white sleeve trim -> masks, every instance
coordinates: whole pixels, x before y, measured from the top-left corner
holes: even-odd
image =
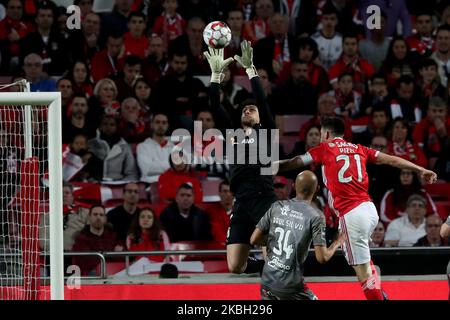
[[[306,153],[300,156],[300,158],[302,161],[304,166],[311,165],[309,164],[313,163],[313,159],[309,152],[306,152]]]

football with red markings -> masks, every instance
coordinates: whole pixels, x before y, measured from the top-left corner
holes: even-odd
[[[227,24],[223,22],[219,21],[213,21],[206,26],[203,32],[203,38],[206,44],[210,47],[216,49],[220,49],[225,47],[229,45],[232,37],[231,31]]]

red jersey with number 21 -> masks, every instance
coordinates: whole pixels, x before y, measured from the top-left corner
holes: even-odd
[[[330,208],[340,217],[344,215],[359,205],[364,202],[371,201],[368,191],[369,181],[366,169],[366,164],[372,162],[376,162],[379,152],[361,145],[357,145],[347,142],[341,138],[336,138],[330,141],[320,143],[318,146],[311,149],[302,157],[303,162],[307,165],[312,162],[316,164],[322,164],[322,171],[324,183],[328,190],[328,200]]]

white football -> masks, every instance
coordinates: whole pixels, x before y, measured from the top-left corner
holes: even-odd
[[[223,48],[229,45],[232,36],[230,28],[228,27],[226,23],[219,21],[213,21],[206,26],[203,32],[203,38],[206,44],[210,47],[217,49]]]

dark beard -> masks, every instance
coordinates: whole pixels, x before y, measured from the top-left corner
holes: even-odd
[[[248,120],[241,120],[241,123],[244,128],[244,126],[248,127],[252,127],[257,123],[250,119]]]

